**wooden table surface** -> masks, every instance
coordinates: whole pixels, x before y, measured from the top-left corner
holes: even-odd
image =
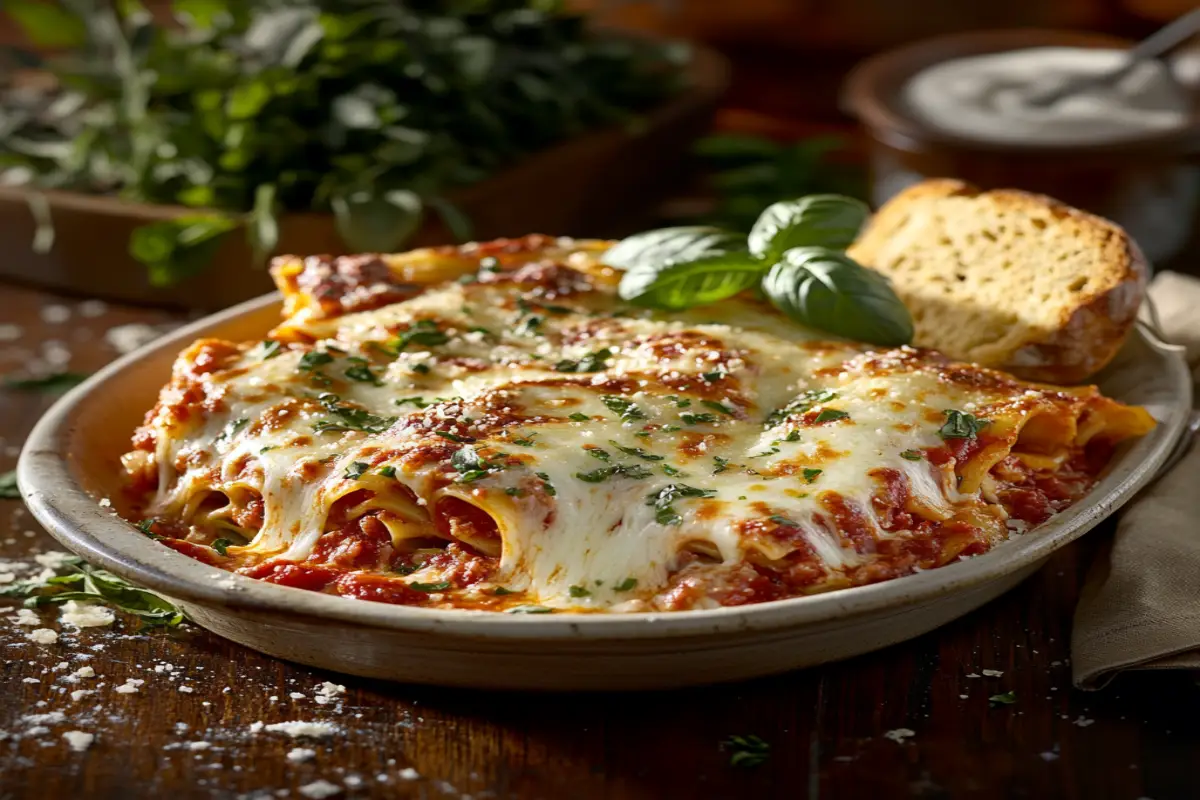
[[[35,644],[15,621],[17,601],[0,601],[0,798],[99,798],[316,797],[339,789],[337,797],[462,798],[892,798],[1200,798],[1200,688],[1193,673],[1129,673],[1100,693],[1071,688],[1069,636],[1073,609],[1086,565],[1107,533],[1101,529],[1055,556],[1043,570],[1008,595],[930,635],[849,661],[736,685],[627,695],[533,695],[440,690],[339,676],[272,660],[186,624],[176,631],[139,632],[135,621],[119,617],[113,628],[61,628],[53,611],[41,612],[41,625],[61,631],[56,644]],[[48,366],[90,372],[118,354],[110,341],[129,334],[131,323],[165,324],[177,319],[163,312],[112,307],[0,284],[0,374],[17,375]],[[24,437],[53,396],[0,388],[0,472],[11,468]],[[0,501],[0,558],[26,561],[56,546],[15,500]],[[733,766],[722,741],[735,734],[755,734],[770,744],[770,758],[755,768]],[[339,732],[328,739],[302,740],[251,726],[296,720],[331,721]],[[325,680],[346,686],[334,703],[317,704],[315,690]],[[95,734],[90,748],[75,752],[62,734],[70,730]],[[1017,700],[1012,705],[989,705],[988,697],[1011,690]],[[135,693],[116,691],[130,678],[145,681]],[[88,665],[96,677],[72,675]]]

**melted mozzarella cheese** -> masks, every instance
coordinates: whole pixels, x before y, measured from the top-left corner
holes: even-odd
[[[826,498],[836,496],[862,517],[878,539],[908,534],[881,529],[871,502],[880,489],[872,473],[891,469],[907,482],[913,508],[940,520],[979,496],[956,491],[951,467],[937,467],[912,453],[939,445],[943,409],[988,408],[1012,399],[1012,390],[951,383],[909,350],[903,366],[879,368],[860,345],[809,341],[811,333],[781,320],[753,301],[732,301],[671,319],[640,311],[614,317],[612,296],[596,291],[530,309],[519,287],[449,283],[411,300],[313,325],[316,346],[295,346],[265,360],[248,346],[235,366],[200,378],[220,403],[190,425],[161,414],[150,424],[157,432],[159,483],[153,514],[192,516],[206,492],[249,489],[262,495],[262,522],[243,552],[303,561],[329,526],[332,506],[360,486],[363,473],[387,471],[417,499],[411,522],[435,530],[428,516],[448,496],[481,508],[495,521],[503,545],[495,583],[522,591],[546,606],[616,608],[661,589],[686,557],[697,555],[710,563],[739,564],[752,552],[769,561],[785,560],[797,545],[784,538],[747,533],[746,523],[770,517],[798,530],[821,568],[831,577],[871,559],[831,522]],[[469,447],[492,463],[475,476],[453,465],[447,453]],[[417,336],[389,353],[389,343],[421,323],[433,324],[445,338]],[[658,502],[674,486],[683,496]]]

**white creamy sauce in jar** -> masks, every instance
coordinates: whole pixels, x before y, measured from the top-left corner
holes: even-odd
[[[1088,87],[1041,108],[1029,100],[1079,77],[1101,75],[1123,65],[1126,51],[1047,46],[950,60],[923,70],[910,79],[903,89],[903,100],[918,119],[943,131],[985,142],[1055,145],[1112,143],[1185,127],[1191,118],[1189,99],[1161,62],[1143,62],[1115,84]]]

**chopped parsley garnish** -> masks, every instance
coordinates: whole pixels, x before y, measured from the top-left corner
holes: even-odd
[[[479,270],[482,271],[491,272],[498,271],[500,267],[500,262],[495,257],[487,256],[479,260]]]
[[[283,345],[275,341],[275,339],[263,339],[263,341],[258,343],[258,349],[254,351],[254,355],[257,355],[259,361],[264,361],[272,359],[279,354],[283,353]]]
[[[269,445],[263,447],[259,449],[259,454],[263,454],[272,450],[278,449],[280,445]]]
[[[417,396],[401,398],[392,400],[394,404],[401,407],[410,404],[419,409],[423,409],[431,405],[423,397]]]
[[[701,377],[707,382],[715,382],[721,380],[729,374],[721,369],[716,371],[702,373]]]
[[[645,413],[634,403],[621,397],[613,395],[602,395],[600,399],[608,409],[618,414],[623,421],[628,421],[646,419]]]
[[[629,465],[619,464],[601,468],[588,472],[575,472],[575,477],[588,483],[601,483],[614,476],[635,479],[644,479],[650,477],[652,473],[646,467],[639,465]]]
[[[757,458],[764,457],[776,454],[780,452],[779,448],[774,446],[762,452],[750,455],[749,458]]]
[[[431,372],[431,369],[429,365],[422,363],[417,363],[411,366],[411,371],[420,374],[427,374]]]
[[[850,417],[848,413],[844,411],[836,409],[823,409],[816,417],[814,422],[818,424],[837,420]]]
[[[306,353],[300,358],[297,368],[301,371],[308,372],[312,372],[334,361],[333,356],[326,352],[313,350]]]
[[[768,428],[777,425],[793,414],[806,412],[817,405],[831,401],[837,397],[837,393],[826,389],[813,389],[803,393],[785,407],[775,410],[766,418],[764,426]]]
[[[480,333],[486,336],[491,335],[491,331],[488,328],[480,326],[475,326],[468,329],[468,332],[475,333]]]
[[[673,477],[686,476],[687,473],[670,465],[665,463],[661,465],[663,473],[667,475]]]
[[[217,441],[228,439],[232,437],[242,430],[249,422],[249,418],[239,418],[228,423],[216,438]]]
[[[351,358],[352,366],[348,367],[344,372],[345,377],[358,382],[369,383],[375,386],[384,386],[383,382],[371,369],[366,359],[358,358]]]
[[[512,444],[525,447],[530,447],[534,446],[534,438],[537,434],[531,434],[525,437],[511,440]]]
[[[564,359],[555,364],[554,369],[559,372],[570,373],[585,373],[602,371],[606,366],[606,362],[614,355],[608,347],[602,349],[588,354],[577,360]]]
[[[799,528],[799,524],[790,519],[787,518],[780,515],[773,515],[767,518],[768,520],[784,527]]]
[[[433,432],[434,434],[440,437],[456,443],[467,443],[474,442],[475,438],[461,436],[452,432],[438,430]]]
[[[568,418],[573,421],[580,422],[588,421],[591,419],[589,415],[579,412],[575,412],[570,414]]]
[[[494,587],[491,593],[495,596],[504,596],[509,595],[517,593],[502,586],[498,586]]]
[[[799,429],[793,429],[786,436],[783,441],[790,442],[795,442],[800,441],[801,435]]]
[[[923,454],[919,451],[911,449],[901,451],[900,456],[905,459],[912,461],[920,461],[924,459]]]
[[[641,448],[624,446],[613,440],[608,440],[611,445],[626,455],[633,456],[648,461],[660,461],[665,460],[663,456],[648,453]]]
[[[656,522],[663,525],[677,525],[682,523],[682,518],[674,508],[673,503],[679,499],[695,497],[709,497],[716,494],[715,490],[697,488],[682,484],[668,484],[656,492],[648,495],[646,504],[654,507],[656,511]]]
[[[637,586],[638,582],[636,578],[629,577],[621,581],[613,586],[613,590],[617,592],[623,592],[631,590]]]
[[[386,352],[397,356],[411,344],[421,345],[428,347],[442,345],[450,341],[447,334],[439,330],[437,323],[431,320],[421,320],[413,323],[405,330],[400,332],[382,348]]]
[[[141,533],[151,539],[157,540],[163,538],[161,536],[154,532],[153,527],[156,521],[157,520],[148,518],[138,522],[136,526]]]
[[[687,408],[691,406],[691,400],[687,398],[681,398],[676,395],[668,395],[665,399],[672,401],[676,408]]]
[[[396,474],[396,470],[394,466],[389,465],[382,467],[378,470],[379,474],[385,477],[390,478],[394,478]]]
[[[813,483],[823,471],[823,470],[815,468],[805,468],[803,471],[803,478],[808,483]]]
[[[730,460],[715,455],[713,459],[716,468],[714,470],[712,474],[720,474],[729,469],[730,465]]]
[[[974,439],[980,431],[989,424],[990,420],[979,418],[967,413],[953,409],[944,410],[947,419],[938,432],[939,436],[944,440],[951,439]]]
[[[455,452],[451,458],[451,466],[460,473],[458,481],[464,483],[472,482],[481,479],[492,471],[503,469],[503,465],[490,462],[480,456],[474,447],[466,446]]]
[[[227,548],[231,545],[235,544],[232,540],[225,538],[218,538],[211,543],[211,548],[223,557],[227,557]]]
[[[990,703],[1008,705],[1015,704],[1016,701],[1015,692],[1010,690],[1010,691],[988,697]]]
[[[726,740],[724,745],[732,754],[730,760],[731,766],[750,768],[758,766],[765,762],[770,756],[770,744],[756,735],[747,735],[743,736],[735,735]]]
[[[516,614],[546,614],[553,613],[553,609],[548,607],[536,605],[523,605],[508,609],[507,613]]]
[[[439,592],[444,591],[450,588],[452,584],[448,581],[430,583],[414,582],[406,584],[409,588],[422,592]]]
[[[607,451],[602,448],[596,447],[588,447],[584,450],[592,457],[607,462],[611,460],[611,456]]]
[[[571,585],[568,590],[569,596],[573,598],[578,598],[590,596],[591,592],[584,587],[579,585]]]
[[[717,418],[714,414],[704,413],[697,414],[685,413],[680,415],[680,419],[687,425],[706,424],[711,424],[716,422]]]
[[[548,474],[544,472],[536,472],[535,474],[542,482],[543,489],[548,496],[556,496],[557,493],[555,488],[551,482]]]
[[[345,470],[344,477],[351,479],[356,479],[362,476],[369,469],[369,465],[365,462],[359,461],[355,461]]]
[[[515,332],[520,335],[527,336],[533,336],[538,334],[538,329],[544,321],[544,318],[534,315],[523,317],[515,328]]]
[[[710,400],[702,400],[701,402],[704,406],[729,416],[735,416],[735,411],[729,407],[719,402]]]
[[[336,418],[319,420],[312,426],[316,432],[337,431],[359,431],[367,433],[382,433],[397,421],[397,417],[382,417],[374,415],[359,407],[342,404],[338,395],[325,392],[317,398],[323,407]]]
[[[523,492],[520,488],[516,487],[509,487],[505,489],[505,494],[509,496],[513,496],[518,497],[523,496]]]

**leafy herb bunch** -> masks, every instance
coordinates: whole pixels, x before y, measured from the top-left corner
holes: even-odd
[[[0,75],[31,65],[54,74],[54,82],[11,79],[0,97],[0,180],[121,197],[132,201],[177,204],[197,209],[197,214],[140,229],[130,246],[132,254],[150,267],[152,280],[163,284],[203,269],[219,240],[244,220],[251,243],[262,257],[276,246],[280,211],[332,210],[346,245],[361,251],[391,251],[416,229],[426,208],[436,210],[456,236],[468,236],[468,222],[444,198],[448,189],[480,180],[496,169],[589,128],[624,119],[663,100],[678,85],[680,48],[590,33],[582,16],[564,12],[560,0],[173,0],[173,24],[160,25],[137,0],[6,0],[3,10],[22,27],[31,43],[62,51],[44,62],[33,53],[0,54]]]
[[[863,202],[839,195],[812,195],[794,200],[774,203],[759,215],[747,237],[713,227],[695,226],[666,228],[638,234],[618,242],[602,257],[606,264],[626,271],[619,285],[620,297],[637,305],[668,310],[677,310],[714,303],[756,286],[775,307],[797,322],[838,336],[891,347],[910,342],[914,333],[910,314],[883,275],[860,265],[844,253],[870,213]]]

